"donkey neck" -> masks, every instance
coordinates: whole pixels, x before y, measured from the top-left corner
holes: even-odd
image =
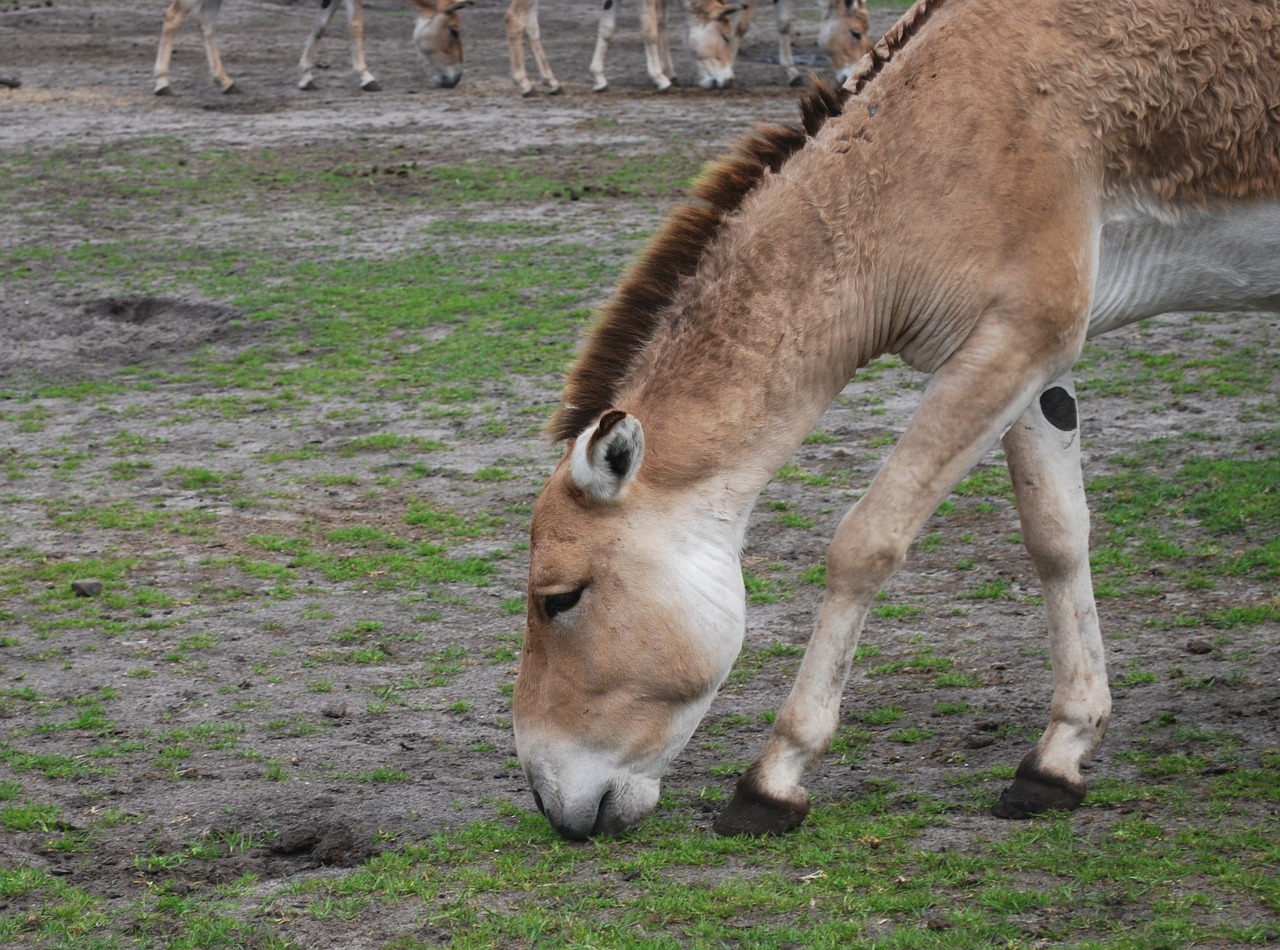
[[[719,486],[747,505],[794,451],[857,368],[885,347],[873,337],[871,321],[861,318],[865,267],[849,263],[856,250],[810,195],[785,172],[772,177],[730,222],[671,304],[670,318],[645,350],[620,393],[619,406],[633,412],[646,428],[646,463],[653,477],[677,483]]]

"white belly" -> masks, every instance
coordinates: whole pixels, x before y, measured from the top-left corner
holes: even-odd
[[[1170,312],[1280,311],[1280,202],[1269,201],[1240,205],[1170,210],[1129,203],[1105,208],[1099,243],[1099,260],[1088,333],[1092,337],[1140,319]]]

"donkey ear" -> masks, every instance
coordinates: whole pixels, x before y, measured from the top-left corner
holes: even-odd
[[[598,501],[616,501],[634,478],[643,459],[644,445],[643,433],[639,420],[621,410],[608,410],[596,424],[579,435],[572,450],[569,477],[584,493]]]

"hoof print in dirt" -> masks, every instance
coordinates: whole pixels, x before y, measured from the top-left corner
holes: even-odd
[[[315,863],[325,866],[351,867],[361,864],[373,855],[374,851],[367,836],[349,825],[340,823],[301,823],[279,832],[269,847],[271,851],[280,855],[310,857]]]

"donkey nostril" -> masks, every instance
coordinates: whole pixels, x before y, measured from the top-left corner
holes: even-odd
[[[537,808],[541,814],[546,815],[546,810],[542,799],[539,793],[533,789],[532,794]]]
[[[610,814],[610,810],[615,791],[611,788],[605,792],[600,801],[597,811],[596,819],[590,836],[608,836],[616,834],[619,830],[617,822]]]

